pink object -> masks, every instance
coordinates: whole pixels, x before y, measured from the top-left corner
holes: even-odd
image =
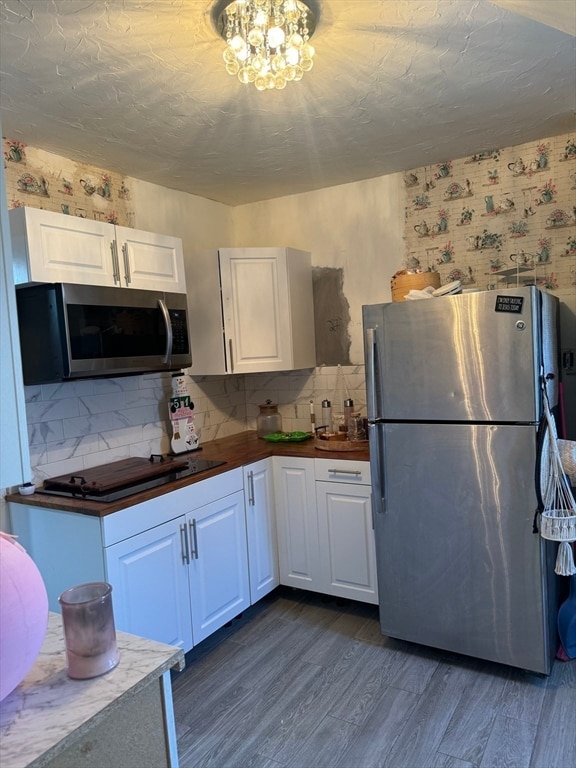
[[[556,654],[556,658],[561,661],[570,661],[570,659],[561,643],[560,643]]]
[[[0,531],[0,702],[13,691],[24,678],[34,663],[44,641],[48,622],[48,598],[42,577],[35,563],[22,547],[10,535]]]

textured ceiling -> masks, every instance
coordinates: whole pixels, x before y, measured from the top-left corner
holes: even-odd
[[[1,119],[4,135],[83,162],[231,205],[236,205],[379,176],[480,151],[573,131],[576,94],[575,58],[576,2],[567,0],[316,0],[320,18],[312,41],[316,49],[314,69],[282,91],[259,92],[225,73],[222,58],[223,42],[213,29],[210,0],[0,0]]]

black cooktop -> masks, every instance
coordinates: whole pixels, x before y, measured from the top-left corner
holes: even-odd
[[[37,489],[36,493],[47,495],[81,499],[107,503],[120,500],[144,491],[159,487],[183,479],[196,475],[226,463],[225,461],[209,460],[191,457],[188,461],[188,466],[156,477],[134,482],[128,484],[103,493],[75,491],[42,489]]]

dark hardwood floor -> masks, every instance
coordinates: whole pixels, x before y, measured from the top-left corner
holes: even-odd
[[[209,767],[224,768],[472,768],[576,768],[576,661],[555,663],[550,678],[499,665],[386,638],[380,635],[377,607],[331,599],[312,593],[280,588],[186,655],[187,669],[173,677],[175,715],[181,768]]]

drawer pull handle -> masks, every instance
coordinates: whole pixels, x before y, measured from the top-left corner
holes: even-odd
[[[357,476],[361,476],[363,472],[356,470],[350,470],[330,468],[328,470],[329,473],[340,474],[345,474]]]

